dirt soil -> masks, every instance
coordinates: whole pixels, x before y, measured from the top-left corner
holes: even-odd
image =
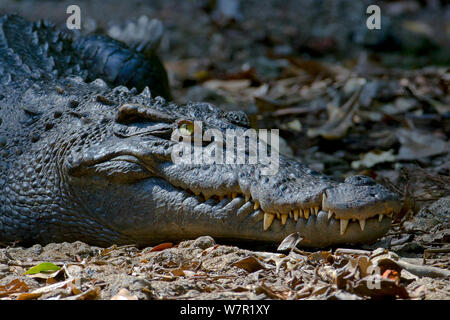
[[[377,1],[387,19],[379,33],[369,33],[365,25],[367,1],[241,1],[240,6],[233,6],[234,1],[204,1],[60,1],[4,0],[0,5],[0,13],[18,13],[32,20],[47,18],[63,29],[68,4],[79,4],[82,11],[82,31],[109,34],[132,46],[148,40],[146,30],[153,18],[161,19],[166,31],[158,50],[168,70],[174,97],[177,102],[208,101],[228,110],[245,110],[255,128],[280,129],[280,152],[339,179],[356,174],[370,176],[401,195],[403,206],[387,235],[376,243],[355,247],[306,250],[294,247],[299,234],[288,237],[277,252],[278,243],[268,247],[257,244],[219,243],[207,235],[178,243],[169,242],[146,248],[131,246],[99,248],[81,242],[39,245],[26,248],[16,244],[0,244],[0,299],[346,299],[450,299],[450,142],[450,42],[450,6],[444,1]]]

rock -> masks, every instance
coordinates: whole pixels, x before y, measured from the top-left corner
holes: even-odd
[[[403,257],[415,257],[417,253],[418,254],[423,254],[425,248],[419,243],[414,241],[413,242],[409,242],[402,245],[399,245],[392,248],[392,251]]]
[[[422,208],[419,212],[415,218],[415,224],[420,225],[423,230],[429,231],[436,226],[439,226],[439,229],[446,229],[450,228],[450,196],[439,199],[427,208]]]
[[[215,241],[212,237],[208,236],[203,236],[198,238],[192,243],[191,248],[198,248],[203,249],[203,250],[213,246],[217,243]]]
[[[195,240],[185,240],[187,241],[183,241],[178,244],[178,248],[190,248]]]

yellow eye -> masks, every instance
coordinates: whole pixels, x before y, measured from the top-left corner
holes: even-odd
[[[181,134],[187,136],[189,136],[193,134],[194,132],[194,125],[192,122],[186,121],[182,121],[184,122],[180,122],[179,127],[178,127]]]

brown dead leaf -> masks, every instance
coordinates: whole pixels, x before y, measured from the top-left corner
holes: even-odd
[[[185,277],[185,274],[183,270],[181,269],[173,269],[175,270],[171,270],[170,272],[173,276],[177,277],[181,277],[181,276]]]
[[[95,287],[88,289],[88,290],[77,295],[65,298],[62,300],[94,300],[101,299],[101,291],[100,287]]]
[[[349,270],[345,267],[338,269],[331,273],[330,274],[332,277],[333,283],[340,289],[346,289],[346,287],[348,280],[347,281],[348,276],[352,274],[350,270]]]
[[[359,107],[358,99],[362,89],[364,86],[362,85],[340,109],[339,107],[337,114],[333,116],[331,114],[328,120],[325,124],[318,128],[312,128],[308,130],[307,135],[311,138],[321,136],[326,139],[331,140],[339,139],[345,136],[347,132],[353,124],[353,118]]]
[[[204,80],[205,74],[200,74],[206,71],[204,65],[197,59],[183,59],[185,60],[169,61],[165,62],[165,66],[169,74],[172,74],[176,76],[176,78],[184,80],[187,79],[193,79]],[[209,72],[208,75],[209,77]]]
[[[316,262],[329,261],[329,260],[332,255],[331,251],[318,251],[308,255],[308,261],[312,262]]]
[[[329,290],[330,286],[328,285],[322,285],[320,286],[315,288],[311,295],[316,296],[321,295],[325,293]]]
[[[70,287],[71,289],[72,294],[75,295],[81,294],[82,292],[73,282],[69,282],[67,285],[67,287]]]
[[[379,275],[371,275],[373,276],[368,276],[356,282],[353,288],[354,292],[360,295],[367,296],[377,299],[385,297],[398,297],[402,299],[408,299],[409,295],[406,289],[403,285],[397,283],[393,280],[385,278]]]
[[[363,255],[355,258],[350,258],[349,261],[349,266],[353,274],[356,270],[356,267],[359,271],[361,277],[364,277],[373,273],[373,265],[368,256]]]
[[[37,298],[41,296],[43,294],[41,293],[21,293],[17,298],[17,300],[32,300]]]
[[[14,293],[19,293],[28,291],[29,289],[28,285],[24,282],[18,279],[14,279],[6,285],[0,286],[0,297],[4,297]]]
[[[163,243],[161,244],[160,244],[152,248],[149,252],[161,251],[166,249],[171,248],[173,247],[173,243]]]
[[[249,256],[234,263],[231,265],[245,270],[249,272],[250,273],[263,269],[265,269],[265,267],[259,260],[252,256]]]
[[[445,153],[448,153],[450,149],[450,144],[447,142],[433,135],[420,132],[416,130],[398,129],[396,134],[401,144],[397,158],[400,160],[416,160],[425,157],[427,157]]]
[[[250,68],[231,73],[226,74],[225,77],[226,80],[236,80],[249,79],[254,82],[257,83],[259,82],[257,75],[256,69],[253,67]]]
[[[296,247],[299,242],[303,240],[303,239],[298,231],[289,235],[285,238],[283,240],[280,244],[277,249],[277,251],[280,251],[291,250]]]

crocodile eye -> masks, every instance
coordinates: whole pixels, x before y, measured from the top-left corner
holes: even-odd
[[[179,131],[182,135],[189,136],[193,135],[194,131],[194,125],[192,122],[187,120],[183,120],[182,122],[181,120],[178,126]]]

